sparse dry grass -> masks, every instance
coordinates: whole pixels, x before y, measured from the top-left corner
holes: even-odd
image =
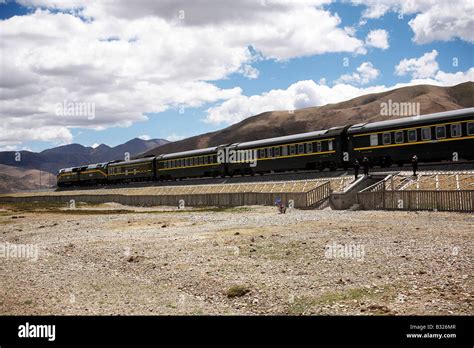
[[[177,210],[109,205],[92,207],[85,205],[76,210],[109,210],[109,213],[88,215],[70,214],[65,209],[51,208],[49,212],[29,210],[11,213],[25,218],[0,217],[0,221],[12,221],[0,226],[0,242],[37,245],[40,249],[37,263],[21,259],[0,260],[2,278],[0,314],[274,314],[295,315],[326,314],[380,315],[395,314],[472,314],[472,284],[467,281],[472,274],[472,228],[474,217],[468,214],[424,212],[367,212],[305,211],[291,210],[285,216],[278,214],[275,208],[259,207]],[[363,260],[325,258],[325,247],[332,242],[364,244],[366,253]]]

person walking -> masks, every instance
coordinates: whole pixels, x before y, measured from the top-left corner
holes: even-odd
[[[369,159],[366,157],[364,157],[362,161],[363,166],[364,170],[364,175],[368,176],[369,174]]]
[[[279,213],[281,214],[285,214],[286,212],[286,207],[285,205],[279,197],[277,197],[275,201],[275,204],[278,208]]]
[[[358,178],[358,177],[360,166],[359,161],[356,159],[353,164],[355,179],[356,181]]]
[[[415,176],[416,178],[417,174],[416,174],[418,167],[418,159],[416,155],[414,155],[411,160],[413,172],[413,176]]]

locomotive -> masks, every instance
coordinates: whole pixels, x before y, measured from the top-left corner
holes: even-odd
[[[383,121],[342,126],[323,130],[245,142],[228,144],[201,149],[141,158],[127,161],[120,160],[77,167],[61,169],[57,176],[58,187],[90,185],[101,185],[142,181],[158,181],[191,178],[262,174],[270,172],[309,170],[328,170],[346,169],[357,159],[368,158],[371,166],[387,167],[396,164],[400,166],[411,161],[412,156],[416,154],[420,162],[474,160],[474,107],[456,110]]]

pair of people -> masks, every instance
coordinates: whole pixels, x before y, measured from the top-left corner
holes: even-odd
[[[364,157],[362,161],[362,163],[364,170],[364,175],[366,175],[366,177],[369,173],[369,161],[367,157]],[[359,178],[358,177],[360,166],[359,162],[356,158],[353,165],[355,174],[355,179]]]
[[[411,161],[413,172],[413,176],[417,176],[418,163],[418,159],[416,155],[413,155]],[[369,173],[369,161],[367,157],[364,157],[362,161],[364,170],[364,175],[368,175]],[[356,158],[353,165],[355,174],[355,179],[359,178],[358,177],[360,166],[359,162]]]

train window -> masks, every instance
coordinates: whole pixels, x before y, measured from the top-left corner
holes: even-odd
[[[282,156],[287,156],[288,154],[288,146],[284,145],[286,146],[282,146]]]
[[[404,136],[403,131],[399,131],[395,132],[395,142],[398,143],[403,143],[404,141]]]
[[[200,165],[204,164],[203,163],[203,158],[201,155],[199,158],[198,156],[199,164]]]
[[[436,126],[436,137],[437,139],[441,139],[446,138],[446,127],[444,126]]]
[[[461,124],[452,124],[451,127],[451,137],[460,137],[462,135]]]
[[[204,156],[203,159],[203,164],[208,164],[208,156]]]
[[[263,149],[259,149],[258,152],[258,158],[265,158],[265,150]]]
[[[280,155],[280,147],[275,147],[274,150],[274,155],[275,157],[279,157]]]
[[[290,155],[294,155],[296,152],[296,146],[294,145],[290,145]]]
[[[382,138],[383,143],[384,145],[391,144],[391,134],[390,132],[388,133],[383,133]]]
[[[298,144],[298,154],[300,154],[304,153],[304,144]]]
[[[185,161],[185,166],[189,166],[189,158],[186,158]]]
[[[271,148],[266,148],[266,153],[268,158],[273,157],[273,149]]]
[[[167,161],[164,161],[163,164],[164,164],[164,168],[168,168],[168,164]]]
[[[209,161],[210,165],[212,163],[217,163],[217,155],[213,155],[215,156],[208,156]]]
[[[312,153],[313,151],[313,147],[312,143],[306,143],[306,153]]]
[[[371,134],[370,137],[370,146],[377,146],[378,144],[378,134]]]
[[[421,130],[422,140],[431,140],[431,128],[422,128]]]
[[[333,142],[334,141],[330,140],[328,142],[328,150],[331,151],[333,150]]]
[[[321,152],[322,150],[322,146],[321,142],[317,142],[316,145],[317,143],[316,147],[317,145],[317,152]]]
[[[474,122],[468,122],[467,125],[467,134],[470,135],[474,135]]]
[[[408,140],[409,142],[413,142],[417,141],[417,133],[416,129],[411,129],[407,131]]]

